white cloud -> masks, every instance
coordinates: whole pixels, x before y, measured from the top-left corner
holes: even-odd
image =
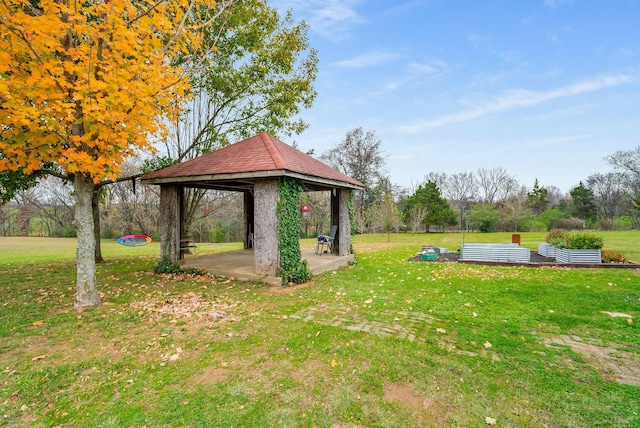
[[[592,111],[598,107],[596,104],[581,104],[583,105],[572,106],[572,107],[555,110],[542,114],[530,116],[525,117],[526,120],[535,121],[545,121],[550,120],[565,119],[573,117],[580,116]]]
[[[312,30],[331,40],[340,40],[348,37],[352,25],[365,21],[356,11],[356,8],[363,0],[277,0],[272,3],[279,9],[284,10],[291,9],[304,20],[308,22]]]
[[[433,75],[440,74],[444,73],[448,66],[445,62],[439,61],[428,63],[424,63],[412,62],[407,65],[407,70],[409,74],[416,76]]]
[[[335,62],[334,65],[345,68],[360,68],[379,65],[390,62],[400,57],[400,55],[395,53],[389,52],[378,51],[376,52],[372,52],[360,55],[353,58],[341,61]]]
[[[577,141],[586,140],[592,138],[593,136],[589,134],[584,134],[580,135],[575,135],[554,137],[543,139],[528,141],[521,141],[511,145],[507,146],[501,147],[500,151],[520,151],[526,148],[538,148],[551,145],[555,147],[564,143],[569,143]]]
[[[474,88],[476,87],[485,88],[499,84],[503,84],[512,78],[513,73],[509,71],[501,70],[499,71],[494,71],[480,74],[471,82],[470,86]]]
[[[419,63],[414,61],[407,64],[404,71],[391,79],[377,85],[378,89],[365,93],[354,101],[359,104],[367,103],[372,99],[381,97],[407,86],[426,79],[442,75],[448,72],[448,64],[442,61],[435,61],[428,63]]]
[[[417,133],[426,129],[438,127],[456,123],[466,122],[492,113],[536,105],[555,99],[574,96],[632,82],[634,78],[622,74],[606,76],[543,92],[524,90],[512,90],[488,103],[463,111],[401,127],[402,131],[406,133]]]

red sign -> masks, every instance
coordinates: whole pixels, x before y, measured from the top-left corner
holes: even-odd
[[[300,207],[301,212],[310,212],[311,210],[311,206],[309,205],[301,205],[301,209]]]

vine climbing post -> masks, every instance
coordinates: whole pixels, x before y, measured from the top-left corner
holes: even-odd
[[[282,277],[283,286],[289,283],[302,283],[308,281],[311,277],[311,273],[308,268],[306,262],[302,260],[299,241],[300,221],[300,194],[303,190],[302,183],[298,180],[286,177],[279,179],[279,194],[280,198],[277,205],[278,227],[278,247],[280,255],[280,266],[278,270],[278,275]]]

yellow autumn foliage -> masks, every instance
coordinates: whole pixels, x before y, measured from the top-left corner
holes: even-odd
[[[198,42],[202,28],[189,27],[189,15],[196,7],[215,8],[215,1],[208,0],[168,0],[164,2],[144,2],[125,0],[99,0],[92,2],[40,0],[36,6],[26,0],[3,0],[0,4],[0,115],[0,170],[22,168],[28,173],[40,168],[43,162],[55,162],[71,173],[80,173],[96,182],[106,178],[114,178],[123,160],[140,150],[153,150],[149,137],[162,138],[164,122],[175,119],[176,108],[189,93],[185,70],[171,65],[171,60]]]

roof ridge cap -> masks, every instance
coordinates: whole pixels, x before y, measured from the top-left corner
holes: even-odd
[[[281,169],[286,169],[287,164],[282,157],[271,136],[265,132],[261,132],[260,137],[264,144],[269,154],[274,162],[276,168]]]

